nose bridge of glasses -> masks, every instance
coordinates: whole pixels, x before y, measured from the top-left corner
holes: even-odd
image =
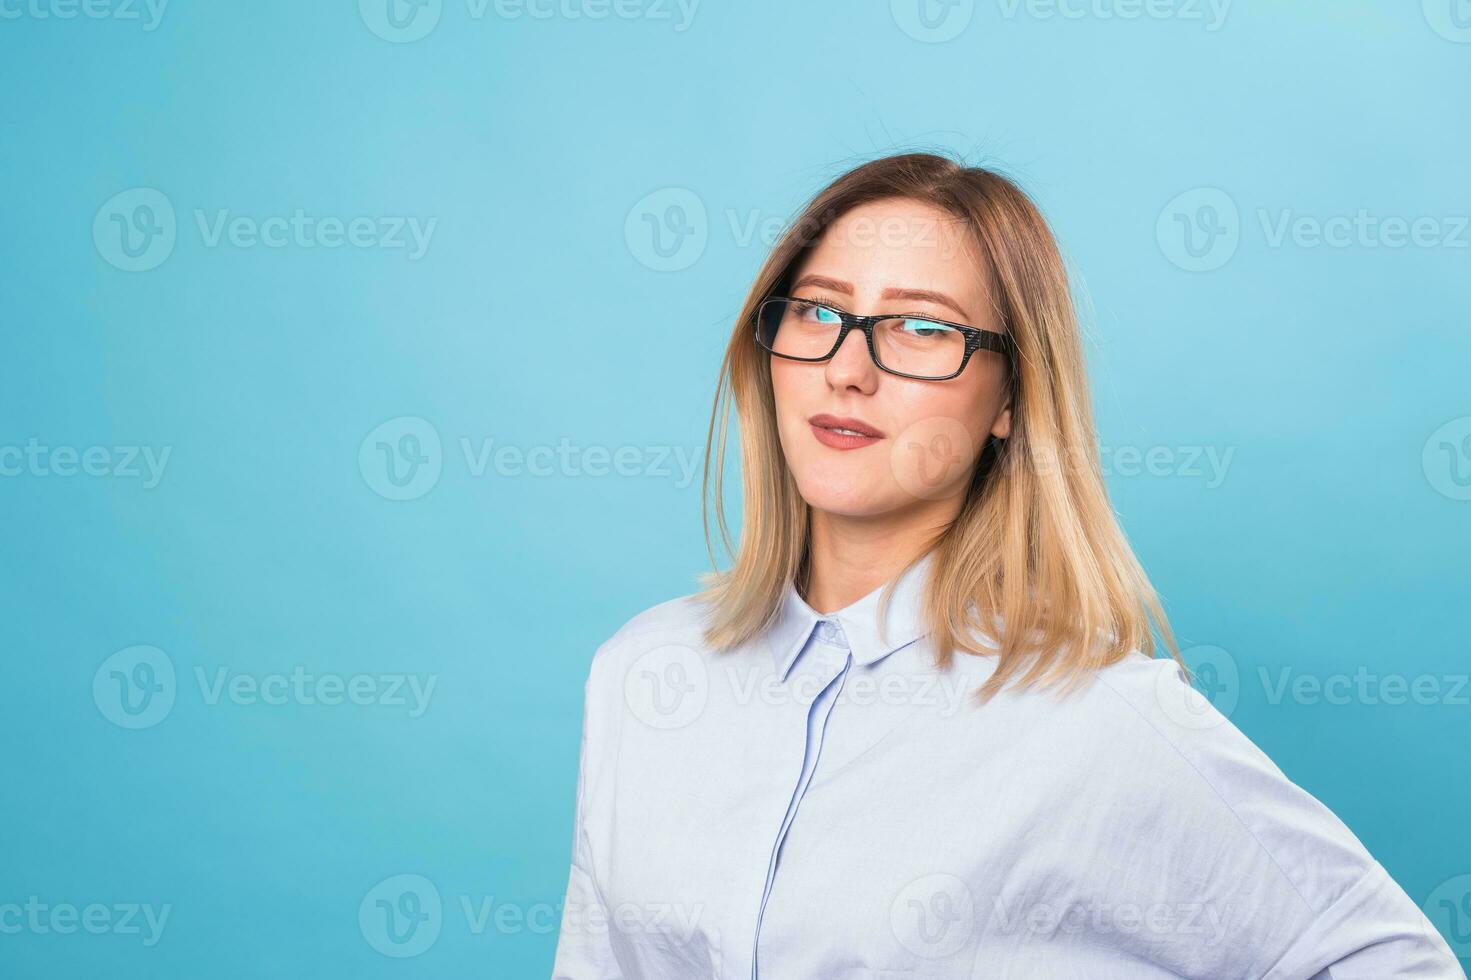
[[[868,338],[865,329],[866,318],[853,316],[845,318],[838,330],[839,339],[835,344],[831,357],[835,360],[841,357],[857,357],[862,362],[872,362],[870,354]]]

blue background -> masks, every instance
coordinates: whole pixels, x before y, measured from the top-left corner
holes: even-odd
[[[1209,662],[1210,695],[1285,771],[1335,810],[1455,942],[1470,942],[1471,878],[1468,691],[1450,692],[1467,671],[1471,445],[1471,260],[1468,92],[1471,40],[1446,3],[1233,4],[1219,23],[1203,4],[1127,18],[1105,0],[1067,8],[963,2],[931,30],[903,3],[703,2],[686,24],[677,6],[642,0],[600,19],[572,0],[543,17],[445,0],[396,35],[378,1],[170,3],[160,21],[53,16],[62,0],[5,0],[0,59],[0,447],[107,447],[109,476],[25,463],[0,478],[3,785],[0,904],[172,906],[160,942],[125,931],[0,933],[0,975],[26,977],[547,976],[570,849],[583,680],[594,647],[639,609],[693,590],[705,566],[698,492],[676,465],[701,453],[720,351],[773,230],[829,178],[893,150],[942,148],[1014,173],[1048,212],[1086,290],[1094,398],[1106,450],[1157,450],[1154,471],[1110,466],[1112,500],[1185,645]],[[435,676],[429,707],[211,698],[196,674],[260,677],[297,671],[338,677]],[[436,221],[424,255],[393,247],[234,244],[206,233],[221,211],[257,222],[301,210],[311,218]],[[409,960],[358,914],[381,881],[423,875],[443,902],[435,940]],[[1442,696],[1428,704],[1271,696],[1282,670],[1320,680],[1356,672],[1437,680]],[[175,670],[172,706],[148,728],[128,729],[106,660],[140,644]],[[1435,243],[1395,247],[1368,230],[1337,246],[1313,243],[1311,227],[1364,211],[1377,220],[1431,218]],[[173,235],[144,239],[146,271],[127,271],[116,221],[144,220],[136,188],[156,189],[174,211]],[[496,448],[571,447],[549,475],[473,461],[486,439]],[[130,476],[117,446],[170,452],[161,480]],[[623,473],[590,474],[589,446],[626,453]],[[1232,454],[1220,480],[1190,453]],[[1274,240],[1283,215],[1308,231]]]

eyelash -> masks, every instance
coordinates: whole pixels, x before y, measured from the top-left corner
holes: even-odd
[[[828,307],[848,314],[849,310],[837,302],[821,296],[814,296],[810,297],[794,297],[810,304]],[[898,318],[912,318],[945,323],[932,315],[916,312],[901,312],[888,315]]]
[[[832,308],[847,313],[847,309],[837,302],[822,296],[804,296],[795,298],[810,305],[818,305]]]

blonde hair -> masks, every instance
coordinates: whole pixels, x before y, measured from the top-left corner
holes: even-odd
[[[998,657],[997,667],[977,694],[983,703],[1014,678],[1021,687],[1059,682],[1069,691],[1093,669],[1117,662],[1135,649],[1153,657],[1152,614],[1177,662],[1181,659],[1159,600],[1114,517],[1105,488],[1088,394],[1083,348],[1065,263],[1043,215],[1016,183],[993,171],[927,153],[906,153],[873,160],[839,177],[816,195],[773,247],[747,295],[723,357],[704,461],[704,526],[708,550],[712,495],[724,547],[735,556],[731,568],[702,574],[700,599],[709,605],[705,641],[716,650],[730,649],[761,632],[774,620],[788,580],[806,589],[810,512],[787,466],[778,437],[768,355],[752,340],[754,317],[761,301],[789,283],[791,275],[829,224],[858,205],[899,197],[924,202],[965,221],[985,257],[997,308],[1015,351],[1008,377],[1012,411],[1010,436],[983,446],[959,516],[905,568],[934,552],[923,612],[941,669],[949,667],[955,652]],[[732,399],[739,417],[744,515],[738,551],[732,549],[724,508],[726,438]],[[994,647],[974,642],[976,632],[996,640]]]

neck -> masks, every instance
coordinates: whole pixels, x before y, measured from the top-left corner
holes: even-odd
[[[878,518],[856,518],[813,509],[811,513],[807,587],[803,599],[816,611],[824,615],[844,608],[895,578],[905,566],[926,550],[953,521],[958,511],[959,500],[923,501],[926,507],[918,514],[897,522],[891,514]]]

